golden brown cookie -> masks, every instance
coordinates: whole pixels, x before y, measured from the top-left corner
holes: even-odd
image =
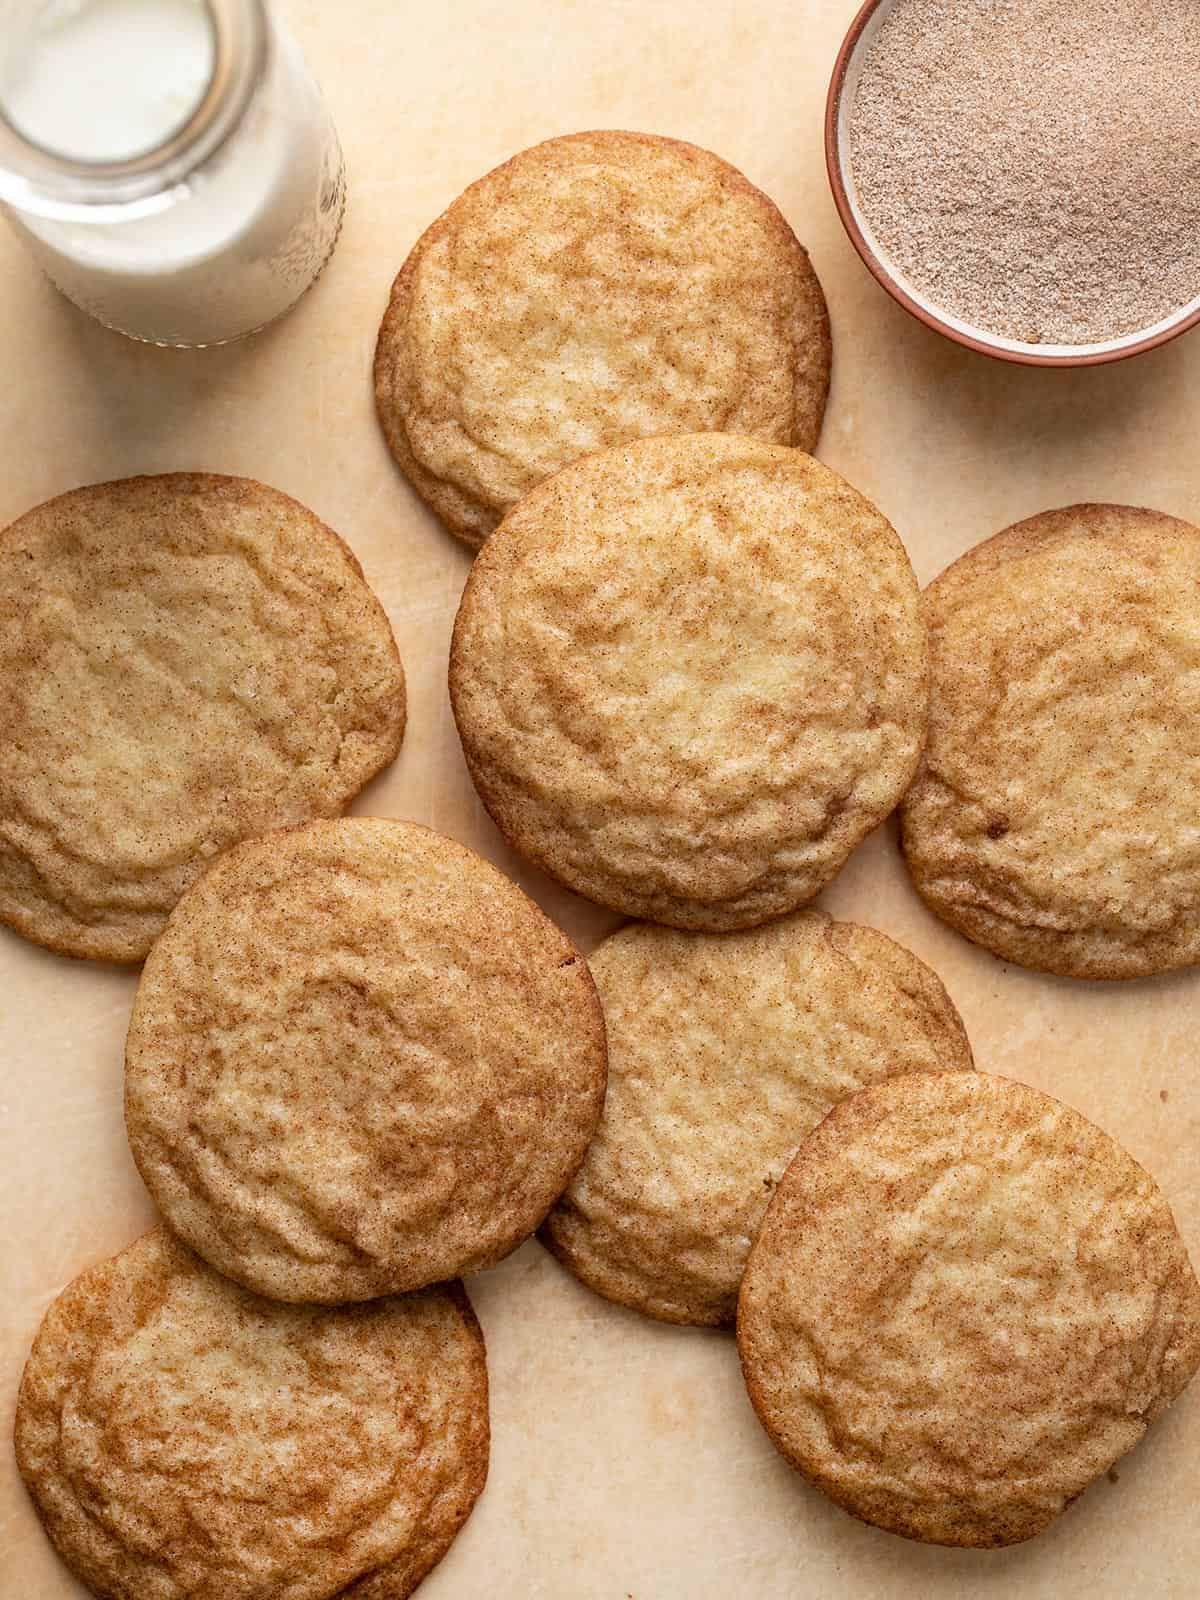
[[[670,1322],[707,1324],[733,1323],[744,1263],[771,1194],[800,1142],[845,1095],[901,1072],[971,1069],[971,1050],[960,1019],[940,980],[924,963],[884,934],[809,910],[751,932],[706,936],[635,923],[604,940],[589,962],[601,999],[608,1033],[610,1074],[604,1115],[582,1166],[543,1226],[542,1240],[584,1283],[609,1298]]]
[[[485,1485],[489,1442],[487,1374],[482,1334],[460,1284],[349,1308],[286,1307],[253,1296],[213,1271],[158,1227],[115,1258],[80,1275],[53,1303],[35,1340],[21,1386],[14,1432],[18,1464],[48,1534],[66,1564],[97,1596],[120,1600],[405,1600],[449,1548]]]
[[[712,932],[756,925],[810,900],[832,879],[857,843],[893,810],[912,778],[926,731],[927,647],[915,580],[902,544],[881,513],[838,476],[801,452],[722,433],[642,441],[577,462],[525,497],[475,560],[454,628],[449,687],[467,762],[484,804],[513,847],[579,894],[632,916]]]
[[[588,968],[571,943],[513,883],[472,851],[423,827],[355,817],[265,836],[227,852],[182,899],[147,961],[133,1008],[126,1054],[126,1122],[134,1159],[170,1226],[212,1265],[257,1292],[285,1301],[344,1302],[414,1289],[493,1264],[533,1232],[576,1169],[599,1119],[607,1073],[603,1018]]]
[[[214,855],[239,839],[279,826],[337,813],[397,754],[406,722],[404,677],[389,623],[349,548],[313,514],[284,494],[247,479],[175,473],[95,485],[41,504],[0,535],[0,921],[30,939],[73,956],[126,961],[142,960],[178,898]]]
[[[583,454],[648,435],[725,429],[811,450],[818,441],[829,383],[830,337],[824,298],[806,253],[773,203],[738,171],[705,150],[675,140],[623,132],[593,132],[550,140],[518,155],[470,187],[422,237],[396,280],[378,341],[375,372],[378,413],[391,449],[419,493],[459,538],[478,546],[526,491]]]
[[[1121,506],[1081,505],[1035,517],[1003,532],[956,561],[923,597],[934,663],[931,726],[926,757],[903,810],[903,844],[914,883],[931,908],[952,926],[1003,959],[1066,976],[1099,979],[1137,978],[1200,961],[1200,833],[1195,796],[1200,790],[1200,528],[1154,512]]]
[[[1000,1077],[963,1073],[898,1077],[844,1100],[803,1144],[775,1193],[748,1262],[738,1309],[738,1341],[751,1400],[773,1441],[787,1459],[848,1512],[895,1533],[937,1544],[993,1547],[1035,1536],[1140,1439],[1200,1366],[1200,1289],[1163,1193],[1131,1157],[1081,1115],[1032,1088]]]

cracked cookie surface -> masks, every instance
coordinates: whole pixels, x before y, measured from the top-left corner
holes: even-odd
[[[495,1263],[535,1230],[581,1161],[600,1114],[607,1072],[603,1020],[590,972],[572,944],[516,886],[471,850],[414,824],[351,817],[267,836],[227,851],[181,901],[146,963],[133,1008],[126,1051],[126,1124],[136,1164],[168,1222],[206,1260],[245,1286],[280,1300],[338,1303],[417,1288]]]
[[[19,1392],[15,1432],[18,1464],[48,1533],[65,1562],[98,1595],[117,1600],[404,1600],[445,1554],[485,1485],[489,1444],[487,1369],[482,1334],[461,1285],[339,1310],[277,1305],[249,1293],[217,1274],[159,1226],[114,1258],[81,1274],[52,1304],[36,1337]]]
[[[0,535],[0,919],[25,937],[72,956],[125,961],[142,960],[180,895],[219,850],[257,832],[338,812],[398,753],[406,721],[404,676],[389,623],[350,550],[314,514],[285,495],[250,480],[203,474],[175,474],[94,485],[33,509]]]
[[[806,253],[773,203],[731,166],[708,152],[680,141],[625,132],[594,132],[554,139],[523,152],[472,185],[421,238],[395,283],[378,342],[375,371],[378,412],[391,449],[419,493],[458,537],[478,546],[524,493],[580,455],[655,434],[724,430],[811,450],[818,440],[829,383],[830,342],[825,300]]]
[[[842,479],[802,452],[722,433],[636,442],[577,462],[526,496],[476,558],[456,619],[450,659],[450,693],[468,767],[485,805],[514,848],[579,894],[631,916],[710,932],[752,926],[806,903],[832,879],[852,850],[897,804],[913,775],[924,738],[927,707],[926,643],[915,579],[903,546],[882,514]]]
[[[1038,516],[1005,531],[960,558],[928,588],[922,602],[932,641],[931,729],[925,759],[903,807],[903,846],[915,886],[933,910],[953,927],[1005,960],[1066,976],[1099,979],[1139,978],[1200,961],[1200,840],[1195,801],[1200,782],[1200,528],[1156,512],[1120,506],[1080,505]]]
[[[1142,1437],[1200,1366],[1200,1290],[1165,1197],[1139,1164],[1080,1114],[1026,1085],[978,1073],[897,1077],[843,1101],[802,1145],[775,1194],[749,1259],[738,1306],[738,1338],[745,1378],[757,1413],[782,1455],[847,1510],[887,1530],[931,1543],[986,1547],[1015,1543],[1037,1534]]]
[[[612,1299],[668,1321],[714,1325],[733,1322],[744,1263],[772,1192],[802,1139],[840,1099],[872,1083],[906,1071],[970,1070],[972,1054],[960,1019],[938,976],[907,950],[877,931],[808,911],[744,934],[690,934],[645,924],[630,925],[605,940],[589,959],[606,1018],[610,1071],[604,1114],[582,1166],[547,1220],[540,1237],[585,1284]]]

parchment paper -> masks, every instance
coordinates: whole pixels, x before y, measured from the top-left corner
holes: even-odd
[[[1126,499],[1200,521],[1200,334],[1125,366],[1069,373],[1016,370],[958,350],[913,323],[871,281],[839,229],[822,169],[821,114],[828,73],[856,0],[296,0],[285,6],[329,95],[349,158],[350,203],[345,236],[323,280],[295,313],[263,337],[224,351],[188,355],[140,348],[93,325],[55,295],[0,226],[0,524],[72,485],[138,472],[198,468],[254,475],[303,499],[349,540],[390,612],[410,680],[411,719],[401,759],[358,803],[359,811],[419,819],[476,846],[517,878],[588,949],[615,922],[515,862],[477,804],[459,752],[444,685],[449,630],[470,557],[419,505],[393,467],[375,425],[368,368],[390,281],[419,232],[477,175],[537,139],[590,127],[626,127],[689,138],[729,158],[776,199],[810,250],[831,302],[836,376],[820,455],[881,505],[907,542],[923,582],[964,549],[1018,518],[1079,499]],[[786,1468],[752,1418],[730,1336],[659,1326],[602,1302],[531,1245],[469,1286],[488,1336],[495,1439],[489,1488],[454,1550],[421,1592],[429,1600],[981,1600],[1000,1595],[1028,1600],[1188,1600],[1200,1592],[1200,1385],[1048,1534],[1006,1553],[949,1552],[910,1544],[853,1522]],[[154,1217],[126,1149],[121,1117],[121,1053],[135,975],[54,957],[0,932],[0,1595],[5,1600],[61,1600],[81,1594],[45,1541],[14,1468],[8,1432],[21,1364],[43,1309],[72,1276],[134,1238]],[[937,924],[916,902],[886,828],[857,853],[823,903],[892,932],[938,968],[965,1017],[980,1065],[1041,1085],[1088,1113],[1151,1169],[1171,1200],[1194,1257],[1199,1257],[1200,974],[1107,988],[1051,980],[1004,967]]]

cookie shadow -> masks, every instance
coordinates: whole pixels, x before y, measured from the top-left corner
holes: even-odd
[[[1114,1594],[1114,1558],[1124,1566],[1129,1551],[1124,1537],[1131,1526],[1143,1526],[1152,1536],[1160,1517],[1161,1483],[1171,1461],[1185,1462],[1186,1439],[1196,1425],[1200,1394],[1182,1397],[1151,1429],[1144,1441],[1085,1489],[1057,1520],[1029,1541],[995,1550],[953,1548],[913,1542],[856,1520],[795,1472],[776,1452],[758,1426],[747,1397],[731,1433],[744,1469],[754,1477],[775,1518],[791,1518],[798,1552],[810,1547],[838,1550],[839,1593],[888,1600],[919,1596],[924,1600],[962,1600],[963,1595],[984,1596]],[[1065,1573],[1071,1575],[1069,1590],[1062,1587]]]

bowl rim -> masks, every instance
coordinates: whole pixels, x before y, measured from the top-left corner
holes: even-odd
[[[834,63],[825,105],[824,136],[826,166],[835,206],[846,233],[865,266],[890,296],[919,322],[961,346],[995,359],[1022,366],[1068,368],[1112,364],[1163,346],[1200,324],[1200,305],[1173,324],[1113,349],[1081,349],[1079,354],[1044,354],[1012,349],[989,340],[981,329],[979,336],[954,326],[912,297],[892,273],[860,227],[847,193],[839,128],[839,115],[848,70],[865,29],[878,9],[892,0],[865,0],[848,28]]]

